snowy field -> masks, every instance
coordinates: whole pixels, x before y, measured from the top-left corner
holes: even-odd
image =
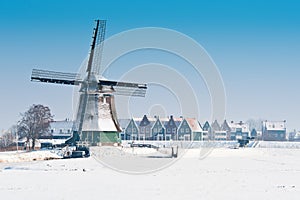
[[[281,199],[298,200],[300,195],[300,149],[270,148],[241,148],[237,149],[223,148],[214,148],[207,156],[201,157],[200,149],[189,149],[182,157],[176,158],[163,157],[161,153],[137,149],[133,153],[130,149],[122,150],[124,154],[109,153],[109,147],[104,154],[100,154],[95,151],[97,156],[79,159],[61,159],[40,161],[16,162],[20,160],[6,160],[10,157],[16,159],[16,153],[0,153],[0,159],[8,161],[0,163],[0,197],[5,200],[14,199],[73,199],[111,199],[115,200],[138,199],[181,199],[185,200],[192,199],[213,199],[253,199]],[[134,166],[144,167],[143,164],[155,166],[155,163],[169,163],[168,167],[148,173],[142,173],[137,175],[113,170],[105,164],[111,162],[117,166],[119,161],[119,166],[126,164],[124,160],[128,161]],[[106,157],[102,161],[99,156]],[[155,153],[156,156],[146,156]],[[38,155],[26,155],[30,157]]]

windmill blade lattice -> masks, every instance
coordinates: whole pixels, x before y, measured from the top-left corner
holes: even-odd
[[[97,38],[96,40],[94,52],[94,55],[92,63],[91,71],[92,73],[100,75],[101,66],[102,56],[103,49],[105,36],[106,24],[106,20],[99,20],[99,26],[96,37]]]

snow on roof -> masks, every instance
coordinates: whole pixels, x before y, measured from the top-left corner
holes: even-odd
[[[185,118],[188,123],[190,127],[193,132],[201,132],[202,130],[198,122],[195,118]]]
[[[231,132],[235,132],[238,130],[236,129],[241,129],[242,132],[249,132],[249,125],[245,123],[241,122],[236,123],[232,122],[227,124],[229,125],[229,126],[231,130]]]
[[[128,125],[130,123],[131,119],[118,119],[119,124],[124,131],[125,129]]]
[[[54,145],[60,144],[64,144],[65,143],[67,139],[38,139],[37,141],[40,143],[50,143]]]
[[[263,125],[267,130],[280,130],[284,131],[286,129],[285,125],[285,121],[265,121],[264,120]]]
[[[65,120],[61,121],[54,121],[50,122],[50,129],[56,129],[54,130],[62,129],[66,130],[68,129],[72,129],[73,125],[73,121]]]

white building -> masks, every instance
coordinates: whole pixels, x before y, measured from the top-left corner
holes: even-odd
[[[263,121],[262,126],[262,139],[268,141],[286,141],[286,124],[285,126],[286,121]]]
[[[51,136],[55,139],[64,139],[68,138],[72,136],[73,126],[74,122],[67,119],[66,120],[60,121],[54,121],[50,123],[50,132]]]
[[[248,138],[250,134],[249,125],[249,124],[244,123],[241,121],[237,123],[236,123],[232,121],[230,121],[232,122],[228,124],[231,130],[230,135],[230,140],[247,139],[247,136]]]

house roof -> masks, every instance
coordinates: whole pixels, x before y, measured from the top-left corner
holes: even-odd
[[[166,127],[171,119],[172,118],[176,127],[178,128],[180,124],[183,119],[184,118],[174,118],[172,115],[171,118],[164,118],[160,119],[164,125]]]
[[[188,123],[190,127],[193,132],[201,132],[202,130],[202,129],[199,124],[197,120],[194,118],[185,118],[185,119]]]
[[[144,114],[143,118],[133,118],[133,119],[138,126],[141,127],[152,127],[154,123],[155,123],[157,119],[156,118],[152,118],[148,117],[145,115]]]
[[[73,125],[73,121],[64,120],[62,121],[54,121],[50,122],[50,128],[53,129],[57,130],[59,129],[63,129],[67,130],[68,129],[72,129]]]
[[[165,128],[165,122],[161,120],[158,118],[156,118],[154,122],[152,124],[152,129],[156,124],[156,123],[160,122],[163,128]]]
[[[132,119],[118,119],[119,124],[123,130],[127,127],[131,120]]]
[[[209,123],[207,120],[202,127],[202,129],[207,131],[211,128]]]
[[[223,123],[221,126],[221,130],[224,131],[230,131],[231,130],[230,126],[229,126],[227,121],[225,119]]]
[[[232,122],[227,124],[229,125],[229,126],[231,130],[231,132],[236,132],[236,129],[241,129],[243,133],[244,132],[249,132],[249,125],[245,123],[241,122],[236,123]]]
[[[168,123],[170,119],[171,118],[165,118],[151,117],[145,116],[142,118],[133,118],[136,123],[140,126],[145,126],[145,125],[144,125],[140,123],[144,120],[142,119],[147,120],[143,118],[147,117],[146,118],[148,119],[149,123],[150,124],[146,125],[146,126],[151,126],[152,127],[155,123],[157,120],[158,119],[160,120],[163,126],[166,126]],[[175,118],[173,117],[174,122],[177,128],[180,124],[183,119],[184,118]]]
[[[218,122],[217,121],[216,119],[211,125],[211,128],[215,131],[219,131],[221,128]]]
[[[265,121],[264,120],[263,125],[267,130],[280,130],[284,131],[286,129],[285,125],[285,121]]]

